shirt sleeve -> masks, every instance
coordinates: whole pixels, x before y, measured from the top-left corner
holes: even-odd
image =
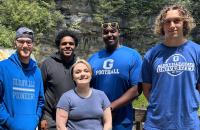
[[[37,114],[40,119],[42,115],[42,110],[44,106],[45,99],[44,98],[44,91],[43,82],[41,77],[40,75],[40,83],[38,87],[40,88],[39,91],[38,103]],[[41,73],[39,70],[40,74],[41,75]]]
[[[100,92],[102,92],[101,96],[102,94],[102,98],[103,102],[102,100],[102,107],[104,111],[109,105],[110,107],[110,102],[108,98],[104,92],[102,91]]]
[[[150,83],[151,85],[152,81],[152,75],[151,71],[152,73],[152,68],[150,62],[150,58],[149,60],[148,55],[145,55],[144,58],[142,65],[142,68],[140,78],[141,82],[146,83]]]
[[[61,97],[57,105],[57,108],[60,108],[65,110],[69,112],[70,106],[70,99],[67,95],[67,93],[64,93]]]
[[[197,67],[199,68],[197,68],[198,72],[199,75],[197,80],[197,84],[200,84],[200,54],[199,52],[198,65]]]
[[[6,107],[4,103],[3,96],[4,98],[4,89],[2,83],[2,75],[0,75],[0,125],[4,125],[8,120],[10,116],[10,115],[7,111]]]
[[[136,53],[133,58],[134,58],[132,67],[131,67],[130,71],[131,85],[133,86],[138,84],[139,80],[139,76],[141,72],[142,63],[142,59],[139,53]]]
[[[47,69],[46,61],[44,61],[40,67],[42,75],[43,82],[44,86],[44,91],[46,91],[46,86],[47,72],[48,72]]]

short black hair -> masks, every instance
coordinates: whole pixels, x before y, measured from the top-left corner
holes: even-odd
[[[78,39],[75,35],[75,34],[67,30],[63,30],[59,32],[55,39],[55,43],[58,48],[63,37],[68,36],[72,37],[75,43],[76,48],[78,45]]]

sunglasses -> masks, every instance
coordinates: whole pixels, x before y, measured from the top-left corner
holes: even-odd
[[[119,24],[116,22],[113,22],[109,23],[104,23],[102,24],[102,28],[105,29],[109,27],[116,29],[119,29]]]

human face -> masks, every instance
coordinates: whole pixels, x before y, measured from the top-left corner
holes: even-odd
[[[73,73],[73,80],[76,82],[77,86],[87,85],[88,86],[90,82],[92,74],[91,70],[88,68],[86,64],[82,63],[78,63],[74,66]]]
[[[165,35],[165,39],[167,40],[180,39],[184,39],[183,30],[183,19],[184,21],[183,16],[182,18],[178,10],[169,10],[167,13],[165,18],[163,22],[164,31]]]
[[[62,38],[60,43],[59,48],[61,55],[65,57],[65,58],[69,58],[69,57],[73,56],[75,47],[75,42],[73,38],[69,36],[66,36]]]
[[[17,38],[15,43],[16,45],[15,44],[20,60],[24,63],[28,63],[30,58],[31,52],[32,54],[33,47],[33,43],[32,39],[28,38]]]
[[[106,26],[102,25],[102,36],[105,43],[106,49],[111,50],[115,50],[118,46],[119,48],[119,34],[120,36],[119,30],[117,26],[116,27],[112,27],[110,22],[110,25]]]

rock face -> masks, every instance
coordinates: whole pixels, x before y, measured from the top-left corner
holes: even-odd
[[[67,29],[75,32],[79,39],[79,45],[77,49],[76,50],[76,54],[80,57],[86,59],[90,56],[89,55],[95,52],[101,48],[103,48],[104,44],[101,37],[101,33],[100,26],[93,22],[92,16],[91,15],[92,11],[91,9],[90,0],[56,0],[56,6],[59,11],[64,15],[64,26],[60,24],[57,30],[57,31],[62,30],[62,29],[67,27]],[[51,54],[52,52],[57,50],[54,44],[55,35],[47,35],[42,38],[43,43],[38,45],[35,49],[39,51],[37,55],[36,53],[36,58],[40,60],[38,61],[41,62],[47,56]]]
[[[80,57],[87,58],[89,54],[96,52],[99,48],[102,48],[104,44],[102,42],[100,26],[95,24],[91,15],[92,13],[90,2],[90,0],[56,0],[57,8],[57,9],[61,11],[61,12],[65,17],[65,23],[64,23],[68,28],[70,30],[74,31],[78,35],[80,43],[77,49],[77,53]]]

